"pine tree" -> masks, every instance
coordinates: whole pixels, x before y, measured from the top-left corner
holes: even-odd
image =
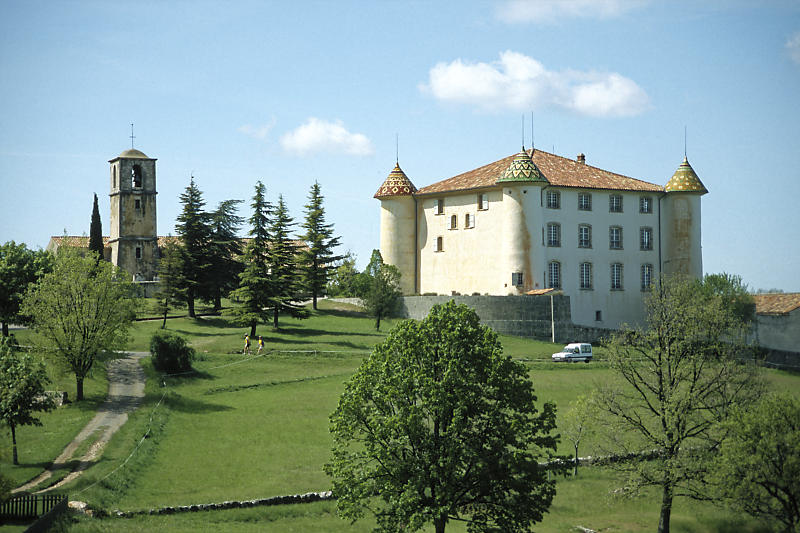
[[[177,303],[186,302],[186,284],[183,278],[184,273],[183,266],[185,250],[178,242],[168,241],[160,252],[160,260],[158,269],[159,287],[157,291],[153,296],[156,301],[155,309],[158,314],[163,316],[162,329],[165,328],[169,309]]]
[[[306,211],[306,217],[302,226],[306,231],[302,238],[307,246],[300,251],[300,267],[303,277],[303,284],[312,297],[313,309],[317,310],[317,298],[323,293],[337,261],[341,260],[344,256],[334,256],[333,251],[339,244],[339,237],[333,237],[333,224],[326,224],[323,205],[323,197],[320,192],[319,182],[315,182],[312,186],[308,199],[309,203],[305,205]]]
[[[98,261],[102,259],[104,250],[102,235],[102,225],[98,205],[98,199],[96,194],[94,194],[93,207],[91,216],[89,240],[88,247],[90,251],[95,251],[98,255]]]
[[[210,264],[208,277],[210,292],[214,302],[215,311],[221,309],[221,298],[236,287],[239,273],[242,269],[241,264],[237,259],[242,253],[241,243],[237,233],[243,221],[242,217],[237,215],[238,205],[242,200],[227,200],[220,203],[215,211],[210,214],[211,232],[209,260]]]
[[[285,312],[296,318],[307,318],[310,312],[297,303],[302,289],[297,262],[298,247],[295,241],[290,238],[290,232],[295,223],[289,215],[281,194],[278,204],[270,229],[268,260],[273,291],[270,300],[273,313],[273,329],[279,329],[278,320],[280,313]]]
[[[253,213],[248,221],[251,227],[249,234],[251,238],[245,249],[244,256],[244,267],[239,276],[239,286],[233,293],[234,298],[240,301],[241,305],[234,308],[231,312],[236,322],[244,326],[250,327],[250,337],[255,338],[257,323],[270,319],[271,311],[267,309],[273,289],[270,277],[270,269],[268,259],[268,252],[270,237],[268,229],[271,222],[273,207],[265,198],[265,186],[259,181],[256,185],[252,205]]]
[[[189,316],[193,318],[196,316],[194,303],[196,298],[204,298],[208,296],[206,285],[209,263],[209,250],[211,238],[211,229],[208,214],[203,211],[204,202],[201,191],[197,188],[192,177],[189,185],[180,196],[180,200],[183,206],[183,212],[177,217],[176,232],[180,237],[185,250],[184,259],[184,272],[183,279]]]

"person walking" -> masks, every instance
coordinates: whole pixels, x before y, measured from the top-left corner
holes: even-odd
[[[244,348],[243,354],[250,354],[250,338],[248,334],[246,334],[244,338],[245,343]]]
[[[261,354],[263,350],[264,346],[264,342],[262,336],[259,335],[258,340],[258,347],[257,354]]]

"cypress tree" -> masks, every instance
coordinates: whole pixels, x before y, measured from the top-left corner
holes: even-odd
[[[104,250],[102,236],[102,226],[99,212],[97,195],[94,193],[93,208],[91,218],[88,248],[91,251],[98,253],[98,261],[103,258],[103,254]]]

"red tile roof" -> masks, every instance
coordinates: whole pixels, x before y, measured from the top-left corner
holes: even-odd
[[[574,160],[536,149],[532,159],[543,175],[553,186],[592,189],[659,192],[665,191],[662,186],[600,169]],[[511,164],[515,156],[512,155],[470,171],[419,189],[416,195],[423,195],[493,187],[496,181]]]
[[[800,293],[770,293],[766,294],[757,294],[753,295],[755,302],[757,314],[783,315],[800,308]]]

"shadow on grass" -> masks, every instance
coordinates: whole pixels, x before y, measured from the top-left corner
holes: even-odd
[[[378,332],[368,332],[336,331],[307,328],[301,325],[283,325],[276,331],[272,331],[275,333],[289,335],[316,336],[343,336],[354,337],[352,336],[380,337],[385,336]]]
[[[169,394],[165,399],[164,403],[170,409],[177,412],[192,413],[203,413],[220,412],[233,410],[233,408],[228,406],[210,403],[187,398],[176,394]]]
[[[178,384],[200,380],[213,380],[217,377],[207,372],[193,369],[185,373],[173,374],[167,374],[163,375],[163,380],[169,380],[170,384]]]

